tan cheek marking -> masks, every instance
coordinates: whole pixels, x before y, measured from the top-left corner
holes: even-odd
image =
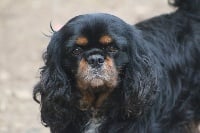
[[[99,39],[99,41],[100,43],[106,45],[112,42],[113,41],[111,37],[109,35],[105,35],[103,36]]]
[[[84,60],[86,59],[81,59],[80,63],[79,64],[78,72],[77,79],[78,77],[77,81],[78,79],[77,84],[79,88],[79,89],[83,89],[83,90],[87,88],[89,86],[85,83],[84,82],[81,78],[84,72],[87,71],[88,65],[86,61]]]
[[[85,37],[78,37],[76,40],[76,44],[82,46],[83,46],[87,45],[88,41],[89,40]]]
[[[86,70],[88,65],[85,59],[81,59],[79,66],[79,68],[81,71],[85,71]]]
[[[113,61],[110,57],[106,57],[106,61],[105,59],[107,67],[112,69],[115,68]]]
[[[118,82],[118,72],[115,65],[113,61],[110,57],[106,57],[106,61],[105,59],[106,65],[106,69],[107,73],[108,73],[112,74],[112,78],[108,81],[110,82],[107,82],[107,87],[111,88],[111,89],[117,86]]]

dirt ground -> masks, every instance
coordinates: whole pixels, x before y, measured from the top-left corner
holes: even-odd
[[[67,21],[74,16],[81,14],[99,12],[104,12],[113,14],[121,18],[131,24],[133,24],[139,21],[164,13],[169,13],[173,9],[167,5],[167,0],[125,0],[121,1],[113,0],[72,0],[1,0],[0,3],[0,133],[47,133],[50,131],[41,125],[39,111],[40,107],[32,99],[32,88],[39,79],[39,69],[43,64],[41,57],[48,43],[49,39],[42,34],[50,34],[49,25],[51,21],[53,25],[57,29]]]

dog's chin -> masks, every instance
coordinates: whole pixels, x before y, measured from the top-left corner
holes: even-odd
[[[99,88],[104,86],[105,84],[103,80],[99,78],[95,78],[91,80],[90,83],[91,88]]]

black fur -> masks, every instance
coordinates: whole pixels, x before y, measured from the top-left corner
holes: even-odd
[[[97,31],[101,33],[103,29],[107,26],[109,27],[106,32],[111,32],[115,34],[118,42],[123,44],[128,57],[128,63],[124,63],[123,74],[120,75],[120,82],[104,104],[102,114],[105,119],[99,129],[99,133],[193,133],[197,133],[197,126],[200,120],[200,27],[200,0],[176,0],[171,4],[178,7],[177,11],[173,13],[160,16],[139,23],[134,26],[128,25],[120,19],[114,16],[106,14],[97,14],[83,15],[76,17],[71,20],[60,30],[54,33],[48,46],[47,50],[44,55],[45,66],[42,68],[40,81],[34,89],[34,99],[41,104],[41,115],[42,121],[46,126],[50,127],[52,133],[79,133],[83,132],[86,124],[91,116],[91,111],[82,111],[77,108],[77,101],[80,97],[80,93],[76,87],[76,81],[74,77],[74,73],[77,67],[77,63],[73,62],[74,58],[67,53],[65,46],[71,45],[73,38],[86,22],[86,29],[98,29]],[[125,62],[126,58],[116,59],[116,62]],[[41,99],[37,99],[37,94],[41,95]],[[96,36],[93,34],[90,35],[88,30],[88,36]],[[121,38],[125,38],[124,42]]]

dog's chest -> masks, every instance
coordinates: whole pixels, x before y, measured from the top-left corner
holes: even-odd
[[[98,130],[98,129],[100,126],[103,120],[102,119],[92,118],[91,118],[85,126],[85,130],[84,133],[99,133]]]

